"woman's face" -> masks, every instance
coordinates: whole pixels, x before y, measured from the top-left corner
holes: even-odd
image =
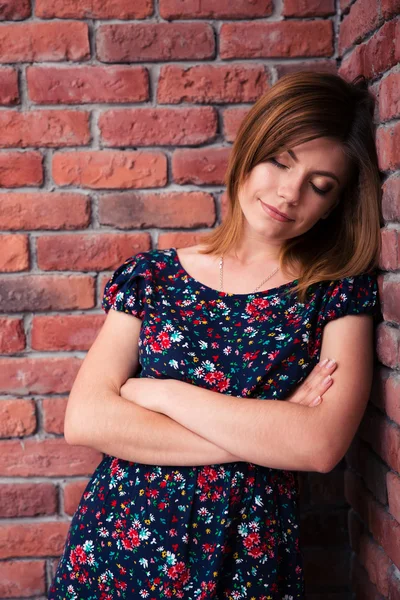
[[[298,236],[309,230],[320,219],[326,218],[339,201],[341,192],[345,186],[348,173],[349,159],[344,153],[340,144],[332,139],[325,137],[315,139],[293,147],[254,167],[248,176],[244,184],[239,190],[239,200],[245,219],[246,229],[276,243]],[[274,209],[287,215],[290,220],[277,216]]]

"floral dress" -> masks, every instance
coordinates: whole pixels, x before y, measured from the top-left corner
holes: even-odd
[[[298,600],[304,598],[305,591],[299,531],[298,481],[296,472],[271,468],[243,461],[199,466],[160,466],[127,461],[106,454],[91,477],[71,522],[64,550],[49,591],[48,599],[92,600],[181,598],[187,600]],[[313,284],[306,302],[301,304],[291,290],[298,280],[264,291],[248,294],[229,294],[207,287],[195,279],[181,266],[175,247],[141,252],[127,259],[115,272],[105,287],[102,307],[107,313],[110,308],[137,316],[142,320],[139,342],[139,377],[174,378],[221,393],[264,400],[284,401],[290,393],[312,370],[319,359],[323,328],[327,322],[345,315],[367,313],[379,318],[376,274],[371,273]]]

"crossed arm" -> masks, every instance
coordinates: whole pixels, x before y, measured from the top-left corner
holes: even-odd
[[[328,323],[325,327],[320,358],[335,357],[339,365],[334,375],[335,384],[324,394],[324,403],[311,409],[307,406],[280,401],[261,400],[233,397],[176,380],[130,379],[121,389],[122,395],[146,408],[168,416],[188,429],[239,457],[244,461],[279,469],[330,471],[345,454],[359,425],[369,397],[372,382],[373,360],[372,319],[367,315],[350,315]]]
[[[65,424],[65,437],[69,443],[85,445],[124,459],[149,464],[184,465],[203,465],[241,460],[279,469],[330,471],[346,452],[361,420],[370,392],[373,369],[373,335],[372,318],[367,315],[350,315],[330,322],[324,327],[320,358],[335,358],[338,366],[334,374],[334,384],[324,393],[322,405],[312,408],[293,403],[233,397],[174,380],[158,380],[145,378],[127,379],[132,372],[127,358],[124,363],[114,359],[116,341],[122,356],[130,357],[137,332],[129,339],[126,324],[132,317],[118,315],[110,324],[102,339],[92,346],[81,368],[68,402]],[[99,386],[95,381],[95,372],[107,373],[109,361],[114,361],[113,370],[119,370],[119,374],[106,385],[108,376],[101,376]],[[126,382],[122,387],[114,379]]]

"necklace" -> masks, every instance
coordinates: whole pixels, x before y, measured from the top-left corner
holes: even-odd
[[[221,255],[219,263],[220,273],[220,288],[222,292],[223,290],[223,282],[222,284],[223,278],[223,255]],[[279,270],[278,266],[274,271],[257,286],[253,292],[254,293],[269,279]]]

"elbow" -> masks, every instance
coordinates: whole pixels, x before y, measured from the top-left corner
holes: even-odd
[[[342,459],[345,453],[339,453],[334,451],[332,449],[320,454],[319,458],[316,462],[315,469],[317,472],[326,474],[332,471],[339,463]]]
[[[344,453],[338,448],[334,448],[331,442],[326,440],[321,440],[321,444],[312,443],[311,456],[310,460],[313,471],[326,474],[333,470],[343,457]]]
[[[72,445],[87,445],[88,434],[87,427],[90,422],[90,419],[83,415],[81,410],[79,415],[73,408],[70,395],[68,402],[64,419],[64,438],[67,444]]]
[[[83,445],[81,438],[80,432],[78,432],[77,428],[72,422],[71,424],[70,418],[64,418],[64,438],[67,444],[72,445]]]

